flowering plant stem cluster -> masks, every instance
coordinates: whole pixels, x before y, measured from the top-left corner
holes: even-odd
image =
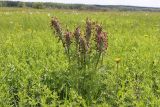
[[[108,40],[107,33],[102,31],[104,30],[103,29],[101,25],[97,23],[93,22],[89,19],[87,17],[86,21],[86,25],[85,28],[81,28],[80,26],[76,27],[74,31],[72,32],[68,30],[70,29],[63,30],[58,18],[54,17],[52,17],[51,22],[51,27],[55,32],[57,36],[56,36],[62,44],[65,50],[65,52],[68,58],[69,64],[71,65],[75,64],[78,65],[78,68],[83,69],[90,68],[91,66],[97,67],[100,61],[103,62],[103,57],[108,47]],[[85,29],[85,31],[82,31],[82,29]],[[72,59],[72,63],[71,61]]]

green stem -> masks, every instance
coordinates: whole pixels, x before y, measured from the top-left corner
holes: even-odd
[[[70,53],[68,48],[67,51],[67,52],[69,64],[70,66],[70,54],[68,53]]]
[[[118,64],[119,63],[116,64],[117,72],[118,74],[118,66],[119,68]]]
[[[96,64],[96,70],[101,56],[101,52],[99,52],[98,57]]]
[[[84,52],[84,57],[83,62],[84,60],[83,66],[84,64],[84,68],[86,71],[86,54]]]
[[[76,51],[77,59],[78,69],[80,66],[80,62],[79,53],[78,48],[79,50],[78,45],[77,43],[76,45],[76,49],[77,53]]]
[[[101,64],[103,67],[103,62],[104,54],[102,52],[102,57]]]

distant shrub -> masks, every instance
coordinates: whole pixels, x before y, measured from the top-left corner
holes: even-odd
[[[23,2],[19,2],[18,5],[18,7],[26,7],[26,4]]]
[[[3,6],[1,1],[0,3],[0,7],[2,7]]]
[[[33,2],[32,7],[38,9],[43,9],[44,7],[43,3],[37,2],[35,3],[34,4]]]

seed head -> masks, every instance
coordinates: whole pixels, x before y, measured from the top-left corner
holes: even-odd
[[[96,29],[97,35],[101,33],[102,31],[102,26],[100,25],[96,25]]]
[[[51,22],[51,28],[55,30],[60,41],[62,42],[63,46],[64,48],[65,46],[65,42],[63,36],[62,30],[59,22],[57,18],[56,17],[52,17]]]
[[[77,45],[79,42],[80,36],[81,34],[79,25],[74,32],[74,35],[76,43]]]
[[[70,32],[67,30],[64,35],[65,39],[66,48],[69,49],[71,42],[71,32]]]
[[[57,34],[62,35],[62,32],[60,24],[57,18],[56,17],[52,17],[51,22],[51,27],[54,28]]]
[[[108,38],[106,32],[102,32],[102,26],[100,25],[96,25],[96,34],[97,32],[96,36],[97,48],[98,53],[99,52],[102,52],[106,50],[108,47]]]
[[[86,34],[85,38],[86,38],[87,45],[89,45],[89,41],[91,36],[92,28],[92,23],[91,22],[87,17],[86,22]]]
[[[86,40],[82,37],[80,37],[79,46],[79,51],[84,54],[85,53],[86,53],[88,48],[86,42]]]
[[[107,50],[108,46],[108,37],[106,32],[103,32],[103,39],[104,49]]]

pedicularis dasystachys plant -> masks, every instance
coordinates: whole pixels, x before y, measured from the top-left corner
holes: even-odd
[[[87,17],[86,21],[85,32],[82,32],[80,26],[76,27],[74,31],[72,32],[68,31],[70,30],[68,29],[64,31],[63,30],[58,19],[56,17],[52,17],[51,22],[51,27],[55,32],[59,41],[61,41],[63,46],[65,50],[66,55],[68,56],[69,64],[74,63],[74,64],[76,63],[80,68],[93,67],[93,65],[96,69],[99,63],[99,62],[103,62],[103,57],[108,47],[108,40],[107,33],[102,31],[104,30],[103,29],[101,25],[97,23],[93,22],[89,19]],[[72,63],[71,61],[72,59]]]

